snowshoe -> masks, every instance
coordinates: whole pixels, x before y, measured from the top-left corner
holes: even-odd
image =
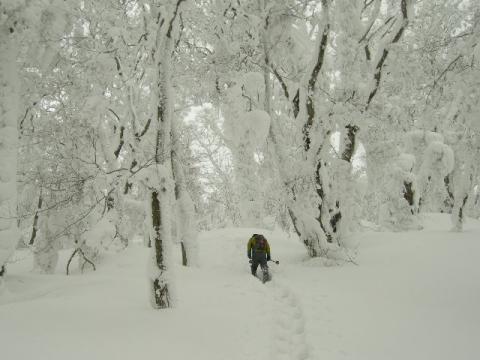
[[[262,283],[266,283],[266,282],[271,280],[272,278],[270,273],[267,267],[266,269],[262,269]]]

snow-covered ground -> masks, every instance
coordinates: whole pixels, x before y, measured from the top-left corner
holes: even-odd
[[[224,229],[201,234],[200,243],[200,268],[183,268],[178,264],[175,270],[177,305],[173,310],[152,311],[147,299],[146,267],[147,251],[138,244],[118,255],[107,257],[97,272],[63,276],[66,253],[56,275],[38,275],[30,272],[31,260],[24,251],[16,254],[17,261],[9,266],[8,292],[0,298],[0,359],[11,360],[29,359],[42,360],[111,359],[222,360],[329,359],[375,360],[398,359],[479,359],[480,352],[480,222],[469,220],[464,233],[449,232],[450,222],[447,216],[437,214],[426,217],[424,231],[403,233],[364,232],[354,237],[360,243],[358,264],[324,267],[313,261],[305,261],[302,245],[278,232],[264,232],[272,245],[272,256],[282,261],[279,266],[272,265],[273,281],[265,285],[250,275],[246,255],[246,242],[254,229]]]

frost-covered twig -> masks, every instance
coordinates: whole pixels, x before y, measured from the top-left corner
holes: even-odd
[[[69,275],[69,267],[71,262],[76,254],[79,253],[81,254],[86,263],[88,263],[92,265],[94,271],[96,271],[96,267],[94,263],[86,257],[85,253],[84,252],[81,248],[77,247],[72,254],[69,259],[67,263],[66,270],[66,275]],[[83,267],[82,265],[82,269],[83,271]]]
[[[440,81],[446,74],[447,72],[451,70],[458,60],[460,60],[463,56],[464,55],[460,54],[450,62],[446,68],[442,71],[438,77],[434,79],[432,86],[426,98],[427,101],[427,103],[431,96],[431,94],[436,87]]]

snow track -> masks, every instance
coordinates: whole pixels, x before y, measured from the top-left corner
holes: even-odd
[[[254,229],[250,230],[240,229],[234,235],[218,230],[215,235],[205,239],[204,248],[200,247],[202,254],[201,258],[205,260],[205,265],[228,274],[228,278],[235,283],[238,290],[243,289],[244,302],[248,301],[258,304],[262,303],[262,307],[271,311],[271,328],[265,328],[267,338],[271,341],[267,351],[270,360],[313,360],[311,348],[308,344],[306,338],[306,325],[302,307],[294,292],[282,281],[282,270],[275,266],[269,267],[274,279],[265,284],[261,284],[261,269],[257,271],[257,279],[251,277],[246,260],[246,241],[252,233],[260,232]],[[221,249],[221,253],[226,254],[226,258],[231,260],[225,264],[225,259],[217,256],[212,258],[213,249]],[[262,360],[268,359],[258,353],[249,355],[245,354],[245,360],[257,359]],[[267,238],[275,238],[267,234]]]
[[[273,290],[273,304],[272,308],[273,314],[273,323],[270,358],[273,360],[311,360],[310,349],[306,341],[305,320],[300,303],[293,292],[287,287],[278,283],[276,280],[266,285]]]

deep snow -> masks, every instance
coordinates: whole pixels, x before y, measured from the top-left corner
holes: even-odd
[[[480,222],[469,220],[463,233],[449,232],[450,222],[446,215],[435,214],[426,216],[424,231],[403,233],[366,232],[354,235],[354,240],[360,242],[358,264],[326,267],[313,260],[305,260],[305,252],[301,244],[279,232],[263,231],[271,243],[272,257],[280,260],[280,266],[271,265],[274,280],[266,285],[249,275],[245,244],[254,229],[224,229],[201,234],[199,242],[199,268],[183,268],[178,263],[175,269],[177,305],[171,310],[152,310],[148,302],[146,274],[147,250],[138,244],[120,254],[107,256],[96,272],[67,277],[62,274],[69,251],[65,253],[56,275],[41,275],[30,273],[31,259],[25,251],[17,253],[7,276],[8,292],[0,298],[0,359],[72,360],[79,359],[152,359],[182,360],[359,359],[478,359],[480,352],[480,263],[477,258],[480,251]]]

